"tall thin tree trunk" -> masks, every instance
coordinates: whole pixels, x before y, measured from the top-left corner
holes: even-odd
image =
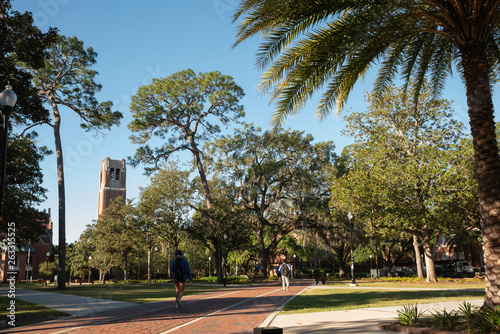
[[[489,66],[486,54],[485,43],[477,42],[472,42],[462,48],[462,64],[465,82],[469,117],[475,155],[475,167],[479,196],[479,209],[483,234],[483,246],[486,276],[486,288],[485,305],[491,308],[500,306],[500,248],[500,160],[495,131],[492,97],[489,76]]]
[[[417,274],[419,279],[423,279],[424,278],[422,264],[422,260],[419,247],[418,238],[416,235],[412,235],[413,239],[413,244],[415,256],[415,261],[417,269]]]
[[[66,280],[65,274],[66,262],[66,241],[65,236],[66,232],[65,215],[65,189],[64,172],[63,155],[62,144],[60,134],[61,117],[57,105],[53,99],[51,99],[51,104],[53,109],[54,123],[53,127],[55,143],[57,168],[58,190],[58,217],[59,223],[58,227],[59,229],[58,233],[59,253],[58,278],[58,289],[64,289]]]

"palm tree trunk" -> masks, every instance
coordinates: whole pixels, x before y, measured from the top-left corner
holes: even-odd
[[[64,289],[66,280],[65,274],[66,260],[66,244],[65,233],[66,229],[65,222],[65,189],[64,172],[63,155],[60,131],[61,119],[57,104],[53,99],[50,99],[53,110],[54,122],[54,134],[56,154],[58,189],[58,214],[59,226],[58,224],[59,231],[58,235],[59,251],[58,280],[58,289]]]
[[[486,288],[485,305],[491,308],[500,306],[500,250],[500,163],[494,122],[492,96],[489,77],[489,68],[484,43],[471,43],[462,49],[462,64],[465,81],[469,117],[475,155],[475,168],[478,185],[481,225],[483,233],[483,246],[486,276]]]

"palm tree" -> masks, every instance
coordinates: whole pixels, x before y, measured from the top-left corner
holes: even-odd
[[[500,33],[500,0],[329,0],[243,0],[235,12],[235,20],[241,19],[236,45],[256,34],[264,38],[257,55],[257,64],[266,69],[260,87],[276,104],[273,120],[275,126],[280,126],[286,117],[295,113],[319,90],[323,91],[316,117],[323,118],[336,107],[341,111],[354,85],[371,67],[380,66],[374,89],[380,93],[397,75],[404,81],[406,93],[416,99],[427,76],[438,95],[454,68],[462,77],[465,84],[474,149],[486,269],[486,290],[485,305],[492,307],[500,305],[500,228],[500,161],[495,133],[491,85],[493,71],[498,68]],[[416,89],[410,92],[409,81],[416,81]]]

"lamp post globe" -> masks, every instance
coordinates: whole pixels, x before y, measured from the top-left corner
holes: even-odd
[[[0,221],[3,217],[3,203],[5,184],[6,173],[7,151],[7,145],[9,122],[9,117],[12,112],[12,110],[17,101],[17,96],[12,90],[12,88],[9,84],[4,91],[0,92],[0,101],[1,109],[3,117],[3,127],[2,142],[0,164],[0,171],[1,175],[0,184]]]

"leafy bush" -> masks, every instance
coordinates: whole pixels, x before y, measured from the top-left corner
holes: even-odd
[[[417,304],[414,305],[403,305],[403,310],[397,310],[398,315],[397,318],[398,322],[403,325],[408,326],[412,326],[417,323],[420,318],[425,312],[426,311],[418,310]]]
[[[500,306],[495,309],[484,307],[472,315],[474,316],[471,319],[472,324],[471,328],[479,330],[483,333],[500,333]]]
[[[461,305],[459,306],[459,310],[466,319],[472,319],[473,315],[474,317],[474,312],[477,307],[475,309],[470,302],[463,301]]]
[[[437,328],[438,329],[452,329],[456,328],[459,322],[459,318],[460,318],[457,311],[446,312],[446,307],[442,312],[436,311],[435,313],[431,313],[433,318],[433,327]]]

